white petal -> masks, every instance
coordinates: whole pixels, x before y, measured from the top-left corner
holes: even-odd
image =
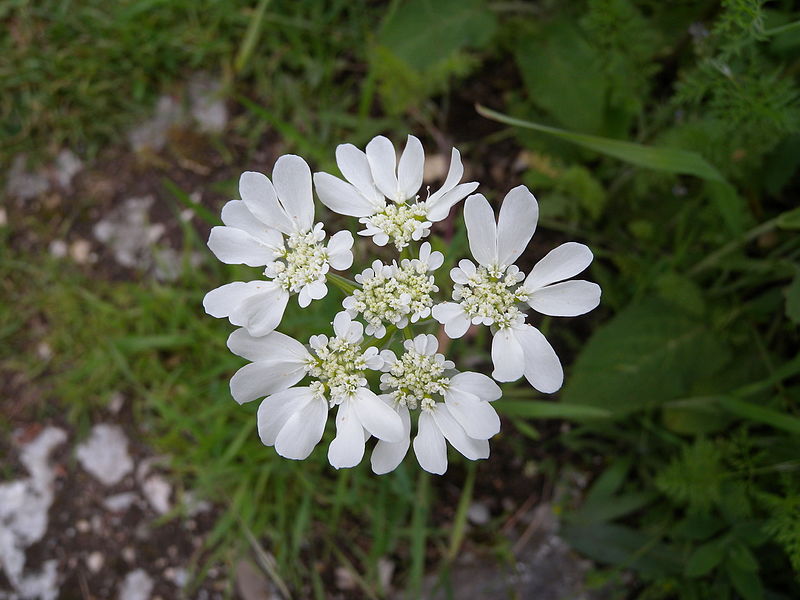
[[[338,232],[331,237],[327,244],[328,258],[329,263],[332,268],[338,270],[343,270],[347,269],[352,265],[353,259],[352,247],[354,240],[351,232],[344,230]]]
[[[433,196],[426,201],[428,208],[426,215],[428,220],[432,222],[437,222],[446,218],[453,206],[477,189],[479,184],[475,182],[460,184],[445,194],[434,201],[432,201]]]
[[[399,415],[390,407],[382,401],[371,391],[365,388],[360,388],[356,393],[356,397],[350,400],[362,425],[367,431],[378,439],[393,443],[401,441],[403,436],[403,426]]]
[[[469,279],[462,269],[458,267],[454,267],[450,272],[450,276],[453,282],[459,284],[464,285],[468,283]]]
[[[293,227],[287,215],[278,202],[277,195],[272,183],[264,174],[250,171],[242,173],[239,183],[239,192],[249,211],[263,223],[287,234],[293,232]]]
[[[425,355],[428,344],[428,336],[425,334],[419,334],[413,338],[413,347],[417,353]]]
[[[370,141],[366,148],[366,153],[375,184],[384,196],[396,201],[401,199],[399,194],[398,183],[395,170],[396,168],[396,153],[393,145],[385,136],[377,136]]]
[[[279,199],[286,213],[294,224],[294,229],[298,231],[309,231],[313,228],[314,210],[312,188],[312,178],[309,166],[301,157],[294,155],[283,155],[277,160],[273,170],[273,183]]]
[[[538,204],[534,196],[526,187],[521,185],[511,190],[505,197],[500,210],[497,228],[497,237],[498,259],[499,264],[507,266],[513,264],[526,248],[535,231],[539,213]]]
[[[353,321],[346,311],[341,311],[335,315],[333,323],[334,332],[338,338],[346,338],[350,330],[350,327]]]
[[[331,465],[337,469],[354,467],[362,460],[365,448],[365,439],[362,425],[352,405],[352,401],[348,399],[339,405],[336,420],[336,436],[329,446],[328,453],[328,459]],[[395,412],[395,416],[399,419]]]
[[[451,161],[446,179],[441,188],[427,199],[429,206],[433,207],[442,196],[456,187],[462,176],[464,171],[459,151],[454,147],[451,152]]]
[[[318,300],[323,298],[327,295],[328,289],[325,280],[317,280],[305,286],[308,290],[308,294],[312,300]]]
[[[260,403],[257,413],[257,424],[259,436],[263,444],[267,446],[274,446],[278,434],[292,414],[301,410],[308,402],[313,400],[313,396],[308,387],[288,389],[271,395],[266,398]]]
[[[580,280],[570,280],[540,288],[534,291],[528,301],[529,305],[538,312],[552,316],[576,316],[584,314],[594,309],[599,305],[601,294],[601,289],[596,283]]]
[[[354,186],[327,173],[321,172],[314,174],[314,182],[316,190],[321,202],[331,210],[339,214],[357,217],[367,217],[373,215],[377,212],[376,206],[360,193]]]
[[[312,300],[310,293],[309,286],[307,285],[300,289],[300,291],[297,298],[298,304],[301,308],[305,308],[309,306]]]
[[[484,374],[473,372],[463,372],[453,376],[450,380],[450,388],[455,391],[463,391],[471,393],[477,396],[482,400],[487,401],[493,401],[499,399],[502,394],[500,387],[490,378]]]
[[[312,399],[299,411],[291,415],[280,431],[275,442],[275,450],[283,457],[296,460],[303,460],[307,458],[321,439],[324,431],[328,410],[327,402],[323,399]]]
[[[494,368],[492,376],[495,380],[505,382],[514,381],[522,377],[524,371],[525,359],[522,347],[511,328],[501,328],[494,335],[492,342],[491,352]]]
[[[342,144],[336,147],[336,159],[338,167],[343,175],[357,190],[361,194],[375,206],[379,206],[384,202],[383,196],[375,186],[366,154],[352,144]]]
[[[239,200],[231,200],[224,205],[221,212],[221,219],[226,226],[233,227],[243,230],[269,246],[280,246],[282,239],[280,232],[264,224],[251,213],[244,202]]]
[[[310,356],[304,345],[290,336],[275,331],[265,336],[259,337],[252,336],[243,328],[233,331],[227,341],[227,346],[233,353],[250,361],[256,361],[282,359],[288,361],[293,361],[301,364],[306,362]]]
[[[593,258],[591,250],[585,245],[574,242],[567,242],[552,250],[535,265],[525,281],[524,287],[532,291],[550,284],[570,278],[578,274],[588,267]]]
[[[207,245],[220,261],[227,264],[243,264],[254,267],[263,266],[273,261],[275,257],[274,252],[261,241],[243,230],[231,227],[215,226],[211,230]]]
[[[402,199],[409,199],[414,198],[422,185],[424,165],[424,151],[419,139],[412,135],[408,135],[406,145],[398,165],[398,181],[399,191]]]
[[[233,282],[212,290],[206,294],[203,301],[203,305],[207,313],[212,316],[218,318],[227,317],[232,314],[243,301],[253,295],[262,292],[267,288],[271,288],[273,284],[269,281],[261,281],[239,282]]]
[[[500,432],[500,419],[492,405],[488,402],[481,400],[474,394],[455,389],[451,389],[444,393],[446,406],[452,415],[464,429],[468,436],[477,439],[488,439]]]
[[[247,364],[236,372],[230,380],[230,390],[234,400],[240,404],[248,402],[289,388],[299,382],[305,375],[306,371],[305,366],[292,360],[272,359],[274,360],[261,361]]]
[[[453,447],[468,459],[473,460],[488,458],[489,454],[489,447],[487,439],[476,439],[469,436],[461,425],[454,417],[448,407],[440,404],[436,408],[433,413],[433,416],[437,426]]]
[[[438,251],[431,252],[431,254],[427,262],[428,266],[428,272],[431,272],[437,269],[442,265],[444,261],[444,257],[443,253]]]
[[[410,443],[410,413],[406,407],[401,406],[397,409],[403,425],[403,438],[398,442],[392,443],[379,440],[375,446],[371,458],[371,463],[373,471],[377,474],[384,474],[392,471],[397,468],[407,453]],[[389,396],[380,396],[385,400]]]
[[[523,348],[525,359],[525,377],[534,388],[543,393],[552,393],[558,390],[563,382],[563,370],[559,359],[552,347],[541,332],[532,326],[524,325],[513,330]]]
[[[434,421],[433,416],[426,411],[421,411],[418,420],[418,433],[414,440],[413,445],[418,462],[423,469],[433,474],[443,474],[447,468],[447,450],[444,436]]]
[[[467,228],[469,244],[472,255],[481,265],[489,266],[497,264],[497,234],[494,214],[489,203],[483,195],[476,194],[467,198],[464,210],[464,217]]]
[[[460,338],[466,333],[470,325],[470,320],[461,305],[451,302],[445,302],[437,305],[432,308],[432,316],[440,323],[444,325],[445,333],[452,339]]]
[[[236,325],[245,327],[251,335],[258,337],[268,334],[276,328],[282,319],[290,295],[279,284],[271,282],[264,282],[274,284],[270,287],[264,286],[264,291],[246,298],[239,305],[230,315],[230,322]]]

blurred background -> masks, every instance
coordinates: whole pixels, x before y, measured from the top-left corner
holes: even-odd
[[[402,1],[0,0],[0,598],[137,599],[287,598],[787,599],[800,597],[800,334],[800,102],[800,13],[793,2],[749,0]],[[253,269],[220,265],[204,243],[244,169],[270,172],[277,155],[298,152],[317,170],[336,172],[334,148],[345,141],[362,146],[380,132],[401,145],[409,132],[422,138],[427,154],[426,185],[444,179],[451,146],[461,149],[468,175],[495,204],[516,184],[527,184],[540,200],[541,224],[520,266],[526,269],[556,245],[573,239],[590,245],[597,258],[585,276],[603,286],[602,306],[586,317],[537,321],[565,363],[566,384],[558,394],[544,398],[522,383],[507,384],[497,407],[504,421],[488,460],[470,464],[454,453],[446,477],[428,476],[409,458],[395,473],[377,478],[366,464],[338,472],[327,465],[324,443],[302,464],[282,459],[257,440],[254,405],[238,406],[229,396],[228,379],[243,362],[224,347],[230,324],[205,316],[200,302],[206,291],[234,279],[253,278]],[[336,289],[306,312],[291,303],[282,330],[301,339],[324,329],[343,298]],[[440,276],[469,252],[459,209],[433,230],[446,257]],[[449,348],[458,364],[479,370],[490,364],[485,330]],[[359,269],[379,250],[363,240],[355,256]],[[324,220],[355,228],[317,205]]]

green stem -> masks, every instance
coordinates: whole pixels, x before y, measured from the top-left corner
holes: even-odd
[[[769,29],[764,31],[764,35],[771,36],[783,33],[790,30],[800,27],[800,20],[794,21],[787,24]]]
[[[414,334],[412,329],[411,326],[407,326],[402,329],[404,338],[410,340],[414,338]]]
[[[350,295],[356,290],[361,288],[356,282],[336,274],[329,272],[326,276],[327,280],[348,295]]]

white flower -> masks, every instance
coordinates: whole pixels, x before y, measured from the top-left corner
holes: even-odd
[[[380,353],[384,361],[381,389],[388,392],[380,398],[400,415],[404,430],[403,438],[399,441],[379,440],[371,457],[372,470],[379,475],[395,469],[407,453],[411,427],[410,410],[419,408],[418,433],[413,443],[418,462],[424,470],[437,474],[445,473],[447,466],[446,440],[470,461],[489,457],[489,439],[500,431],[500,420],[490,402],[499,398],[501,394],[500,388],[488,376],[471,372],[456,373],[453,369],[454,365],[438,352],[438,342],[434,336],[422,334],[404,342],[405,351],[399,359],[389,349]]]
[[[228,339],[228,347],[236,354],[253,362],[238,370],[230,381],[231,393],[237,402],[244,403],[266,396],[258,409],[258,429],[262,442],[269,447],[273,445],[282,457],[301,460],[307,457],[322,437],[329,407],[339,406],[337,414],[337,435],[329,448],[328,458],[335,468],[355,466],[363,456],[366,437],[373,435],[380,440],[397,441],[402,437],[402,421],[398,414],[379,399],[367,386],[366,370],[380,370],[383,361],[375,347],[362,348],[363,326],[351,320],[347,313],[339,312],[333,322],[335,337],[316,335],[310,339],[311,350],[289,336],[274,331],[263,337],[253,337],[244,329],[235,330]],[[293,387],[307,375],[311,380],[308,386]]]
[[[367,324],[365,332],[377,338],[383,338],[386,333],[386,324],[392,324],[399,328],[407,326],[409,322],[414,323],[429,316],[434,303],[431,295],[439,290],[431,273],[443,264],[443,254],[437,251],[431,252],[431,245],[427,241],[420,246],[419,259],[403,259],[399,265],[395,262],[388,266],[377,260],[354,279],[362,286],[354,291],[352,295],[344,299],[343,306],[351,317],[362,316]]]
[[[541,313],[554,316],[575,316],[589,311],[598,306],[601,292],[598,285],[587,281],[558,282],[578,274],[591,264],[592,253],[585,245],[567,242],[552,251],[535,265],[527,279],[513,263],[521,255],[534,233],[538,216],[538,203],[526,187],[520,185],[509,192],[503,201],[497,224],[489,202],[480,193],[467,198],[464,211],[471,253],[478,263],[477,268],[470,260],[463,260],[450,272],[454,283],[453,301],[434,306],[432,313],[435,319],[444,324],[447,335],[454,339],[463,336],[471,323],[491,326],[493,335],[492,354],[494,369],[492,376],[499,381],[514,381],[524,374],[533,387],[544,393],[554,393],[563,384],[563,371],[557,355],[540,331],[525,322],[526,316],[522,309],[526,304]]]
[[[223,263],[265,267],[264,274],[269,281],[234,282],[208,292],[204,300],[204,308],[213,317],[228,317],[232,324],[245,327],[253,336],[262,336],[274,330],[280,322],[291,294],[297,293],[299,306],[306,307],[313,300],[322,298],[327,294],[326,275],[330,268],[345,270],[352,264],[353,235],[346,231],[337,232],[324,246],[325,233],[321,222],[314,225],[314,209],[311,172],[305,161],[297,155],[280,156],[275,165],[272,182],[262,173],[246,172],[241,175],[239,187],[242,200],[229,201],[222,209],[222,219],[225,226],[212,228],[208,243],[211,250]]]
[[[432,223],[443,220],[455,204],[477,188],[477,182],[459,184],[464,172],[459,152],[453,147],[449,171],[442,188],[422,201],[418,195],[423,180],[424,152],[421,143],[416,137],[409,135],[406,146],[398,163],[394,146],[385,136],[378,136],[372,139],[363,152],[351,144],[338,145],[336,152],[337,163],[346,182],[327,173],[314,173],[314,181],[319,198],[328,208],[340,214],[358,217],[365,228],[360,234],[372,237],[377,245],[384,246],[391,240],[399,250],[406,247],[411,240],[417,241],[428,235]]]

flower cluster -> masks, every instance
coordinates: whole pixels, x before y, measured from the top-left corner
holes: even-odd
[[[413,449],[420,466],[431,473],[443,474],[447,467],[447,442],[469,460],[489,457],[489,440],[500,431],[500,418],[491,403],[502,395],[497,382],[510,382],[524,377],[538,391],[551,394],[563,385],[562,365],[551,345],[535,326],[526,322],[529,308],[548,316],[578,316],[599,305],[601,289],[593,282],[570,279],[587,268],[593,257],[586,245],[570,242],[554,248],[526,274],[515,264],[533,237],[538,219],[538,202],[524,185],[511,190],[503,200],[497,220],[488,200],[475,192],[478,182],[461,183],[464,171],[459,152],[453,148],[449,171],[441,188],[420,198],[425,158],[420,140],[410,135],[399,159],[390,140],[378,135],[362,151],[349,143],[338,146],[335,158],[344,180],[327,173],[313,174],[304,159],[290,154],[277,159],[271,179],[255,171],[242,174],[239,184],[241,199],[228,202],[222,209],[223,226],[213,228],[207,245],[222,262],[263,268],[262,278],[229,283],[205,295],[205,311],[238,327],[227,340],[229,349],[249,362],[230,379],[231,395],[240,403],[261,399],[257,417],[260,440],[286,458],[304,460],[322,439],[330,410],[335,410],[335,436],[328,446],[328,461],[336,468],[352,467],[362,462],[370,437],[376,438],[370,461],[375,474],[391,472],[402,462],[412,444],[412,414],[417,414]],[[403,255],[387,263],[377,258],[351,281],[330,272],[348,270],[353,262],[353,235],[342,230],[327,238],[323,223],[315,223],[314,191],[322,203],[336,213],[357,218],[365,228],[358,233],[382,247],[391,243]],[[277,331],[292,294],[303,309],[327,294],[330,281],[348,292],[332,322],[333,335],[315,334],[305,344]],[[435,274],[446,258],[426,240],[433,224],[446,218],[453,207],[465,197],[464,214],[472,260],[462,259],[450,272],[452,291],[449,299],[440,299]],[[466,336],[471,326],[488,326],[492,335],[491,355],[494,368],[491,375],[461,371],[439,351],[441,340]],[[445,338],[438,339],[429,332],[441,323]],[[412,328],[425,328],[429,333],[413,333]]]

